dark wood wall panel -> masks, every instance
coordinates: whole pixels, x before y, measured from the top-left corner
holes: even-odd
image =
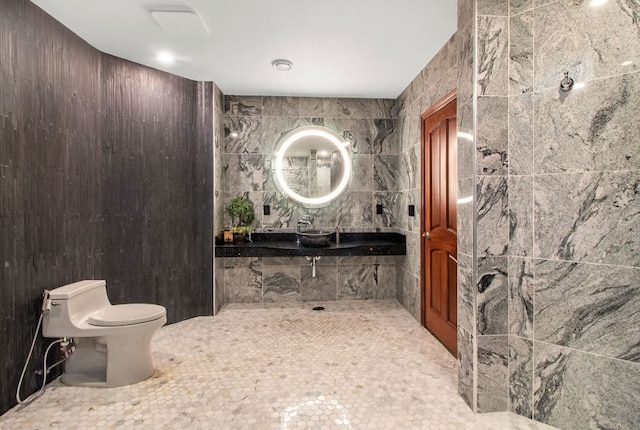
[[[100,62],[100,54],[27,1],[1,0],[0,5],[0,169],[0,215],[2,222],[0,260],[0,315],[2,322],[0,337],[0,382],[1,386],[0,413],[13,404],[18,380],[39,316],[42,291],[78,279],[102,276],[102,252],[101,152],[99,144],[101,121],[100,84],[96,76]],[[36,366],[31,366],[24,393],[32,392],[39,382],[33,375]],[[41,362],[45,342],[39,341],[34,355]]]
[[[27,0],[0,0],[0,346],[0,414],[13,406],[18,379],[38,320],[42,291],[85,278],[107,279],[112,302],[148,302],[166,305],[170,322],[212,313],[212,158],[211,139],[213,123],[205,121],[212,108],[207,99],[211,84],[193,82],[100,53]],[[25,395],[37,388],[39,382],[32,374],[33,364],[27,373]],[[45,341],[39,340],[34,356],[40,362]]]
[[[115,302],[157,302],[167,307],[169,322],[179,321],[192,316],[212,314],[211,282],[204,276],[211,278],[211,229],[197,231],[206,219],[206,227],[212,224],[212,172],[212,159],[206,159],[205,147],[213,126],[212,121],[202,122],[199,111],[212,109],[201,104],[201,96],[211,84],[198,83],[133,64],[105,55],[102,62],[103,96],[105,108],[104,137],[104,178],[105,240],[107,252],[103,261],[106,277],[112,281],[108,291]]]
[[[194,203],[196,207],[195,218],[195,249],[198,265],[193,284],[199,286],[203,289],[207,288],[211,295],[206,297],[206,314],[213,314],[214,272],[214,250],[212,240],[214,236],[214,136],[215,85],[210,82],[199,82],[198,87],[198,97],[196,115],[196,127],[197,133],[195,150],[193,159],[195,180],[194,194]],[[189,303],[185,308],[190,309],[203,304],[204,297],[198,297],[193,294],[188,294]]]

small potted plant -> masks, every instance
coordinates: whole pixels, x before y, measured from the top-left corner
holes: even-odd
[[[254,221],[255,215],[253,204],[247,197],[237,195],[225,209],[226,213],[230,216],[232,225],[230,229],[234,237],[234,241],[239,242],[244,241],[250,232],[250,228],[249,225]]]

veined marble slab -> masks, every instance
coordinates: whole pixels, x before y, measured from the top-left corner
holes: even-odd
[[[547,260],[535,260],[535,304],[534,331],[536,339],[581,350],[640,363],[640,268],[631,268],[566,262]]]
[[[533,341],[515,336],[509,336],[508,342],[509,354],[509,406],[508,410],[517,414],[532,419],[533,407]]]
[[[547,1],[541,8],[536,0],[534,28],[535,63],[535,91],[545,88],[557,88],[564,72],[569,70],[576,82],[587,81],[603,77],[634,72],[638,70],[640,55],[639,21],[640,5],[636,0],[607,1],[597,7],[592,7],[589,1]]]
[[[534,127],[535,141],[535,173],[551,173],[640,169],[640,122],[637,117],[640,110],[640,73],[615,77],[589,82],[582,88],[576,88],[569,93],[559,94],[556,88],[534,94],[535,123]]]
[[[534,257],[611,264],[640,267],[640,171],[616,172],[552,175],[538,175],[534,177],[535,197],[535,242]]]
[[[533,262],[531,258],[509,257],[508,262],[509,294],[509,303],[508,308],[509,318],[509,334],[529,339],[533,338],[534,295],[533,276]]]
[[[502,256],[498,257],[491,256],[489,257],[479,257],[477,263],[477,334],[483,335],[508,334],[508,287],[507,264],[507,257]]]
[[[478,38],[477,42],[478,46],[478,59],[477,90],[479,95],[501,95],[506,96],[508,93],[508,40],[508,20],[505,10],[504,16],[479,16],[477,26]]]
[[[638,364],[586,353],[541,342],[535,342],[534,347],[534,419],[566,430],[603,429],[635,429],[638,425],[638,406],[640,402],[640,372]]]

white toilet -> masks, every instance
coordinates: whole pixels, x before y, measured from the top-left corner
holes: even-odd
[[[70,337],[74,339],[76,346],[75,352],[69,356],[65,363],[65,370],[61,379],[63,383],[76,386],[105,387],[116,387],[140,382],[153,374],[154,370],[150,348],[150,341],[156,330],[166,323],[166,309],[162,306],[151,304],[134,304],[112,305],[107,296],[105,280],[85,280],[57,288],[49,292],[50,310],[46,311],[43,318],[43,336],[55,338]]]

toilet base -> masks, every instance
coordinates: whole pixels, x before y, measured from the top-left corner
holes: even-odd
[[[103,388],[124,386],[140,382],[150,377],[155,371],[152,360],[150,342],[154,332],[166,322],[166,318],[164,317],[158,320],[146,323],[135,332],[129,335],[122,335],[95,337],[75,337],[76,350],[65,360],[65,370],[61,378],[61,382],[67,385],[89,387],[98,387]],[[149,330],[150,325],[156,326]]]
[[[63,384],[71,386],[90,387],[94,387],[107,388],[105,379],[91,377],[90,375],[78,374],[74,374],[64,373],[60,380]]]

